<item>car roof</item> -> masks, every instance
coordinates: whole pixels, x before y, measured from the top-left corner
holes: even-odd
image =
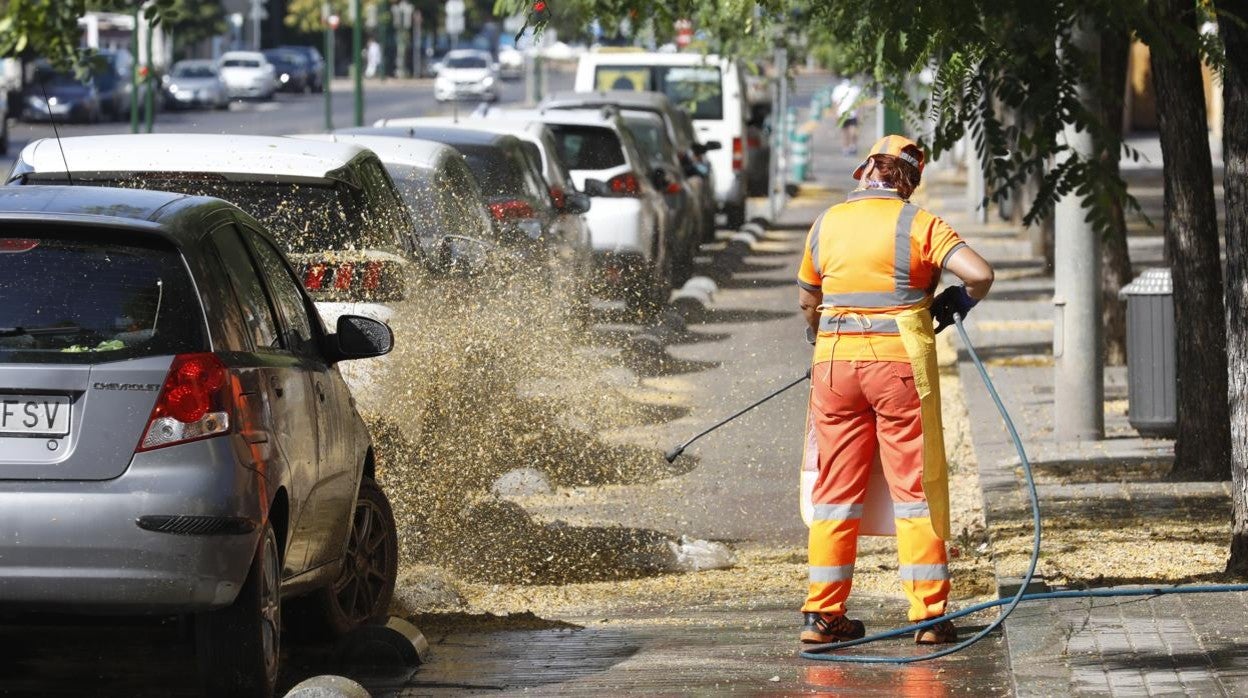
[[[716,54],[688,53],[625,52],[591,52],[582,55],[579,60],[601,65],[670,65],[679,66],[712,65],[726,60]]]
[[[590,92],[561,91],[549,95],[542,100],[538,108],[580,105],[591,107],[611,105],[617,105],[623,108],[632,108],[656,111],[663,111],[675,108],[668,96],[662,93],[650,91],[607,90]]]
[[[385,120],[387,126],[428,127],[437,127],[488,132],[515,136],[523,140],[541,139],[542,131],[546,129],[545,125],[539,120],[531,118],[491,117],[465,119],[447,116],[445,117],[420,117]]]
[[[504,146],[513,136],[473,128],[468,126],[427,125],[423,124],[409,125],[398,126],[366,127],[341,129],[334,132],[338,134],[349,134],[391,136],[403,136],[435,141],[454,146],[470,146],[474,145],[493,146]],[[397,120],[389,120],[384,123],[390,124]]]
[[[450,146],[436,141],[402,136],[341,133],[329,134],[300,134],[289,136],[293,138],[351,144],[372,150],[384,163],[394,163],[425,168],[435,168],[442,159],[449,157],[459,157],[458,152]]]
[[[240,58],[261,59],[265,57],[265,53],[258,51],[245,51],[239,50],[237,51],[227,51],[220,56],[221,61],[227,58]]]
[[[189,241],[203,235],[206,226],[199,223],[205,215],[221,210],[228,210],[247,220],[252,220],[234,205],[220,199],[157,191],[111,187],[103,187],[55,185],[51,186],[16,186],[0,187],[0,220],[10,224],[20,222],[85,224],[93,226],[122,227],[158,232],[175,241]]]
[[[471,56],[483,56],[489,58],[493,58],[488,51],[477,49],[455,49],[447,52],[446,57]]]
[[[357,145],[311,141],[279,137],[214,134],[122,134],[114,135],[68,137],[59,140],[41,139],[27,145],[21,153],[14,174],[29,172],[52,174],[68,170],[72,172],[186,172],[223,174],[239,179],[289,178],[294,179],[335,179],[359,186],[352,176],[343,174],[354,160],[369,151]]]
[[[491,109],[485,114],[473,117],[487,119],[497,117],[517,119],[530,119],[547,124],[559,124],[599,126],[605,128],[614,128],[617,116],[597,110],[534,109]]]

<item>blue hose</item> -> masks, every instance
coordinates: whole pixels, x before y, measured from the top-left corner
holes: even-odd
[[[1157,596],[1171,594],[1214,593],[1248,591],[1248,584],[1196,585],[1182,585],[1151,587],[1111,587],[1087,590],[1068,590],[1030,594],[1025,593],[1034,577],[1041,546],[1041,520],[1038,496],[1030,463],[1017,430],[964,328],[962,318],[955,314],[955,325],[972,361],[1002,418],[1020,458],[1031,506],[1034,531],[1032,551],[1028,567],[1018,591],[1013,597],[985,602],[926,621],[853,640],[834,643],[809,645],[799,655],[805,659],[830,662],[880,664],[905,664],[931,660],[957,653],[973,645],[998,628],[1021,602],[1047,599],[1147,596]],[[910,634],[944,621],[960,618],[986,609],[1001,606],[1006,607],[994,621],[968,639],[927,654],[906,656],[887,656],[830,654],[834,651]]]

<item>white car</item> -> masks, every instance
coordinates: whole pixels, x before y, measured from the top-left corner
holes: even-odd
[[[512,46],[504,46],[499,49],[498,55],[499,77],[504,80],[515,80],[523,77],[525,65],[525,58],[524,53]]]
[[[574,86],[577,93],[610,90],[656,91],[666,94],[672,101],[690,112],[700,141],[704,143],[719,142],[724,148],[706,154],[713,166],[716,199],[730,229],[739,227],[744,221],[747,192],[746,174],[750,166],[747,95],[742,68],[738,60],[698,53],[594,52],[580,56]]]
[[[497,72],[491,55],[487,51],[473,50],[456,50],[448,53],[441,63],[434,82],[434,95],[436,100],[440,102],[464,99],[473,99],[492,102],[498,99]]]
[[[279,86],[275,68],[262,53],[247,51],[231,51],[223,54],[219,60],[219,72],[221,80],[225,85],[227,94],[231,99],[248,98],[271,99]]]
[[[667,300],[671,292],[674,260],[666,234],[670,226],[668,207],[648,175],[650,166],[617,113],[602,111],[548,110],[490,110],[475,113],[471,118],[502,118],[536,120],[546,125],[554,137],[560,158],[569,171],[577,188],[592,198],[592,205],[585,215],[589,228],[596,271],[596,290],[608,297],[622,299],[632,308],[643,312],[653,310]]]

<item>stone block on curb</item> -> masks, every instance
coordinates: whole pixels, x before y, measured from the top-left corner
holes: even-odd
[[[429,642],[415,625],[401,618],[391,617],[385,625],[363,625],[348,633],[338,642],[334,655],[334,664],[338,670],[357,675],[409,675],[428,659]]]
[[[743,232],[734,233],[730,239],[729,243],[730,247],[734,243],[742,243],[746,245],[747,249],[751,249],[758,242],[758,238],[751,233],[742,231]]]
[[[684,319],[686,323],[697,322],[703,318],[710,302],[710,295],[698,289],[681,289],[673,295],[671,305]]]
[[[370,693],[358,683],[345,677],[333,675],[320,675],[302,681],[285,694],[284,698],[370,698]]]
[[[760,239],[765,235],[765,230],[763,226],[756,222],[747,222],[741,226],[739,230],[742,232],[752,234],[756,239]]]
[[[707,276],[703,275],[697,275],[692,277],[683,285],[682,289],[693,291],[703,291],[709,298],[719,291],[719,287],[714,280]]]

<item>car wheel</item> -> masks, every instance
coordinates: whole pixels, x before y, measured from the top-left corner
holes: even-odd
[[[201,614],[195,619],[196,647],[202,679],[207,695],[254,696],[267,697],[273,694],[277,680],[281,631],[281,562],[277,537],[271,523],[266,522],[246,579],[233,604],[223,609]]]
[[[365,477],[361,483],[353,516],[354,520],[345,551],[342,569],[338,579],[330,586],[315,593],[314,600],[320,608],[324,629],[333,636],[342,635],[361,625],[383,622],[387,617],[398,571],[398,544],[396,526],[391,506],[384,492],[372,478]]]

